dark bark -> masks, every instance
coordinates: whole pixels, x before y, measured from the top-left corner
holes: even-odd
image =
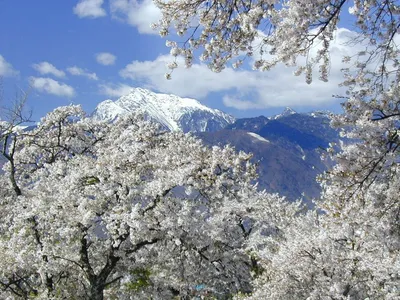
[[[2,154],[10,163],[10,174],[9,178],[12,185],[13,189],[17,196],[23,195],[22,194],[21,190],[19,187],[16,181],[15,174],[16,169],[15,167],[14,156],[16,140],[15,137],[12,141],[12,145],[9,145],[9,142],[10,136],[8,133],[4,138],[3,145]]]
[[[119,257],[116,257],[112,254],[110,254],[107,260],[106,264],[98,275],[95,275],[91,277],[90,284],[89,299],[92,300],[103,300],[104,296],[104,288],[106,287],[107,283],[107,279],[114,269],[116,265],[120,259]]]
[[[103,300],[104,298],[104,293],[103,295],[104,289],[104,284],[101,283],[96,280],[95,282],[91,282],[90,287],[89,296],[88,294],[88,299],[93,300]]]
[[[82,225],[80,225],[83,235],[81,239],[80,264],[86,272],[90,287],[88,297],[88,299],[93,300],[104,300],[104,288],[108,285],[107,280],[108,278],[115,268],[115,267],[120,259],[121,258],[114,255],[114,251],[120,247],[111,247],[108,254],[106,263],[102,269],[99,274],[95,274],[90,262],[89,256],[88,249],[90,245],[87,240],[87,228]],[[120,242],[122,243],[129,235],[123,235]]]

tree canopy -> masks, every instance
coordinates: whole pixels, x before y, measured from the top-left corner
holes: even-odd
[[[399,84],[400,80],[399,49],[400,1],[348,1],[344,0],[322,1],[205,1],[183,0],[167,1],[155,0],[164,17],[154,26],[160,30],[160,34],[174,40],[167,42],[174,57],[184,56],[187,68],[191,66],[196,55],[208,64],[211,70],[219,72],[229,63],[238,68],[247,58],[257,70],[267,71],[280,63],[297,67],[296,75],[304,74],[306,82],[312,83],[313,71],[317,69],[320,80],[328,81],[329,75],[331,46],[341,19],[346,18],[346,26],[352,30],[352,39],[347,42],[360,45],[364,48],[353,57],[343,56],[343,62],[349,65],[343,69],[343,84],[347,93],[342,96],[344,114],[332,115],[332,125],[341,129],[346,142],[340,145],[331,145],[326,156],[335,159],[336,165],[320,177],[324,190],[315,210],[303,215],[286,230],[275,252],[264,250],[259,252],[265,271],[259,279],[251,299],[397,299],[400,295],[400,226],[400,203],[398,194],[399,182],[399,129],[400,115]],[[178,67],[177,61],[170,65],[171,69]],[[175,38],[175,33],[183,38]]]
[[[1,125],[4,144],[3,153],[10,160],[4,167],[5,173],[1,175],[1,196],[0,249],[2,256],[0,272],[0,297],[55,299],[144,299],[188,298],[200,293],[224,297],[240,292],[251,292],[251,273],[259,267],[244,246],[267,226],[287,226],[278,219],[266,222],[264,217],[279,209],[278,215],[294,215],[297,208],[284,202],[280,197],[258,192],[251,182],[256,173],[248,154],[235,152],[232,147],[206,149],[199,140],[187,135],[162,131],[139,115],[124,116],[112,124],[87,118],[79,106],[60,107],[43,118],[35,129],[27,131],[3,121]]]
[[[161,36],[169,36],[167,43],[173,56],[184,56],[186,68],[191,66],[196,55],[199,54],[201,60],[205,61],[213,71],[220,72],[228,62],[232,62],[234,67],[240,66],[246,57],[251,59],[254,69],[267,71],[279,63],[298,67],[295,75],[305,74],[307,82],[311,82],[313,66],[318,66],[319,78],[324,81],[328,80],[330,61],[330,47],[341,18],[346,18],[347,24],[357,35],[351,42],[365,44],[365,51],[358,53],[359,59],[354,61],[361,73],[366,72],[382,78],[389,72],[395,75],[398,65],[397,31],[400,25],[398,1],[382,0],[356,1],[342,0],[326,1],[328,0],[314,1],[293,0],[287,1],[275,0],[253,1],[218,1],[176,0],[171,1],[155,0],[156,5],[160,8],[163,16],[161,20],[153,26],[159,30]],[[370,63],[374,64],[373,71],[366,67]],[[169,65],[172,69],[178,66],[176,62]],[[352,59],[348,57],[344,57],[345,62]],[[175,34],[182,37],[176,39]]]

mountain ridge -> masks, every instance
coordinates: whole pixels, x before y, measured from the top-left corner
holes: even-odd
[[[112,121],[120,114],[136,111],[142,111],[152,119],[160,124],[165,128],[172,131],[195,132],[214,131],[219,130],[234,122],[235,118],[219,110],[210,108],[191,98],[182,98],[177,95],[156,93],[146,89],[140,88],[133,88],[129,94],[121,97],[115,101],[111,100],[105,100],[98,105],[92,115],[95,119],[99,119]]]
[[[319,184],[315,181],[317,175],[329,168],[329,163],[320,159],[321,153],[328,146],[329,142],[336,142],[339,138],[338,132],[329,126],[328,112],[299,113],[287,106],[282,113],[268,117],[262,116],[251,118],[236,119],[220,111],[206,107],[196,100],[172,95],[158,94],[144,89],[136,88],[129,94],[115,101],[107,100],[99,104],[94,114],[94,118],[101,118],[111,120],[121,114],[133,111],[143,111],[152,119],[161,124],[166,129],[173,131],[193,132],[197,136],[208,146],[229,144],[240,150],[253,153],[253,162],[258,164],[259,174],[259,187],[273,193],[277,193],[286,196],[289,201],[302,198],[304,202],[311,206],[311,199],[319,197],[321,189]]]
[[[312,200],[320,197],[321,187],[315,178],[333,165],[331,161],[321,159],[321,155],[331,142],[338,142],[340,138],[338,131],[330,127],[329,113],[323,112],[298,113],[291,109],[286,109],[284,113],[269,117],[259,116],[260,117],[238,119],[221,131],[196,134],[208,145],[222,145],[230,144],[238,150],[253,153],[252,161],[258,165],[258,188],[265,189],[269,192],[286,196],[289,201],[300,199],[309,206],[313,206]]]
[[[338,142],[340,138],[337,130],[332,129],[329,124],[328,112],[297,113],[291,109],[286,109],[287,113],[282,113],[273,117],[258,116],[260,117],[238,119],[233,122],[233,118],[228,119],[231,123],[224,119],[218,119],[220,115],[209,108],[203,108],[200,103],[193,99],[195,108],[199,105],[200,109],[195,109],[186,102],[183,110],[177,110],[178,117],[166,121],[174,121],[179,130],[186,132],[192,131],[198,137],[203,140],[204,144],[209,146],[230,144],[238,150],[253,153],[252,161],[258,165],[259,177],[259,189],[265,189],[269,192],[286,196],[289,201],[302,198],[304,202],[312,207],[311,200],[319,197],[321,189],[315,178],[333,164],[320,159],[321,154],[330,142]],[[111,121],[120,114],[144,109],[134,103],[133,107],[128,106],[130,98],[122,98],[121,102],[127,101],[125,107],[116,101],[108,100],[101,102],[98,107],[102,114],[92,114],[96,118],[103,118]],[[5,163],[4,158],[0,157],[0,166]],[[207,131],[201,131],[205,126],[209,126]],[[204,112],[211,112],[204,118]],[[227,125],[223,128],[222,120]],[[183,98],[176,97],[178,102]],[[170,99],[170,95],[162,100]],[[156,102],[152,102],[153,109]],[[101,111],[103,105],[106,109]],[[141,89],[147,94],[147,90]]]

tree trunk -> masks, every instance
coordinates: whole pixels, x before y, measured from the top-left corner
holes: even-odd
[[[100,283],[96,280],[96,282],[92,283],[91,286],[89,294],[89,299],[92,300],[103,300],[104,298],[103,291],[104,293],[104,284]]]

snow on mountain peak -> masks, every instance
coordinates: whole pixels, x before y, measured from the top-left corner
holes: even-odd
[[[282,113],[274,116],[270,119],[278,119],[282,117],[287,116],[294,114],[298,113],[297,112],[291,108],[290,107],[286,107]]]
[[[298,113],[296,111],[289,107],[286,107],[282,114],[285,115],[289,115]]]
[[[129,94],[121,97],[117,101],[107,100],[100,103],[93,114],[94,118],[106,120],[114,120],[118,115],[139,110],[144,111],[149,117],[158,122],[167,128],[172,131],[182,131],[186,132],[191,131],[196,132],[209,131],[213,131],[221,129],[235,121],[234,117],[215,109],[212,109],[203,105],[197,100],[189,98],[182,98],[175,95],[162,94],[153,92],[149,90],[141,88],[133,88]]]

